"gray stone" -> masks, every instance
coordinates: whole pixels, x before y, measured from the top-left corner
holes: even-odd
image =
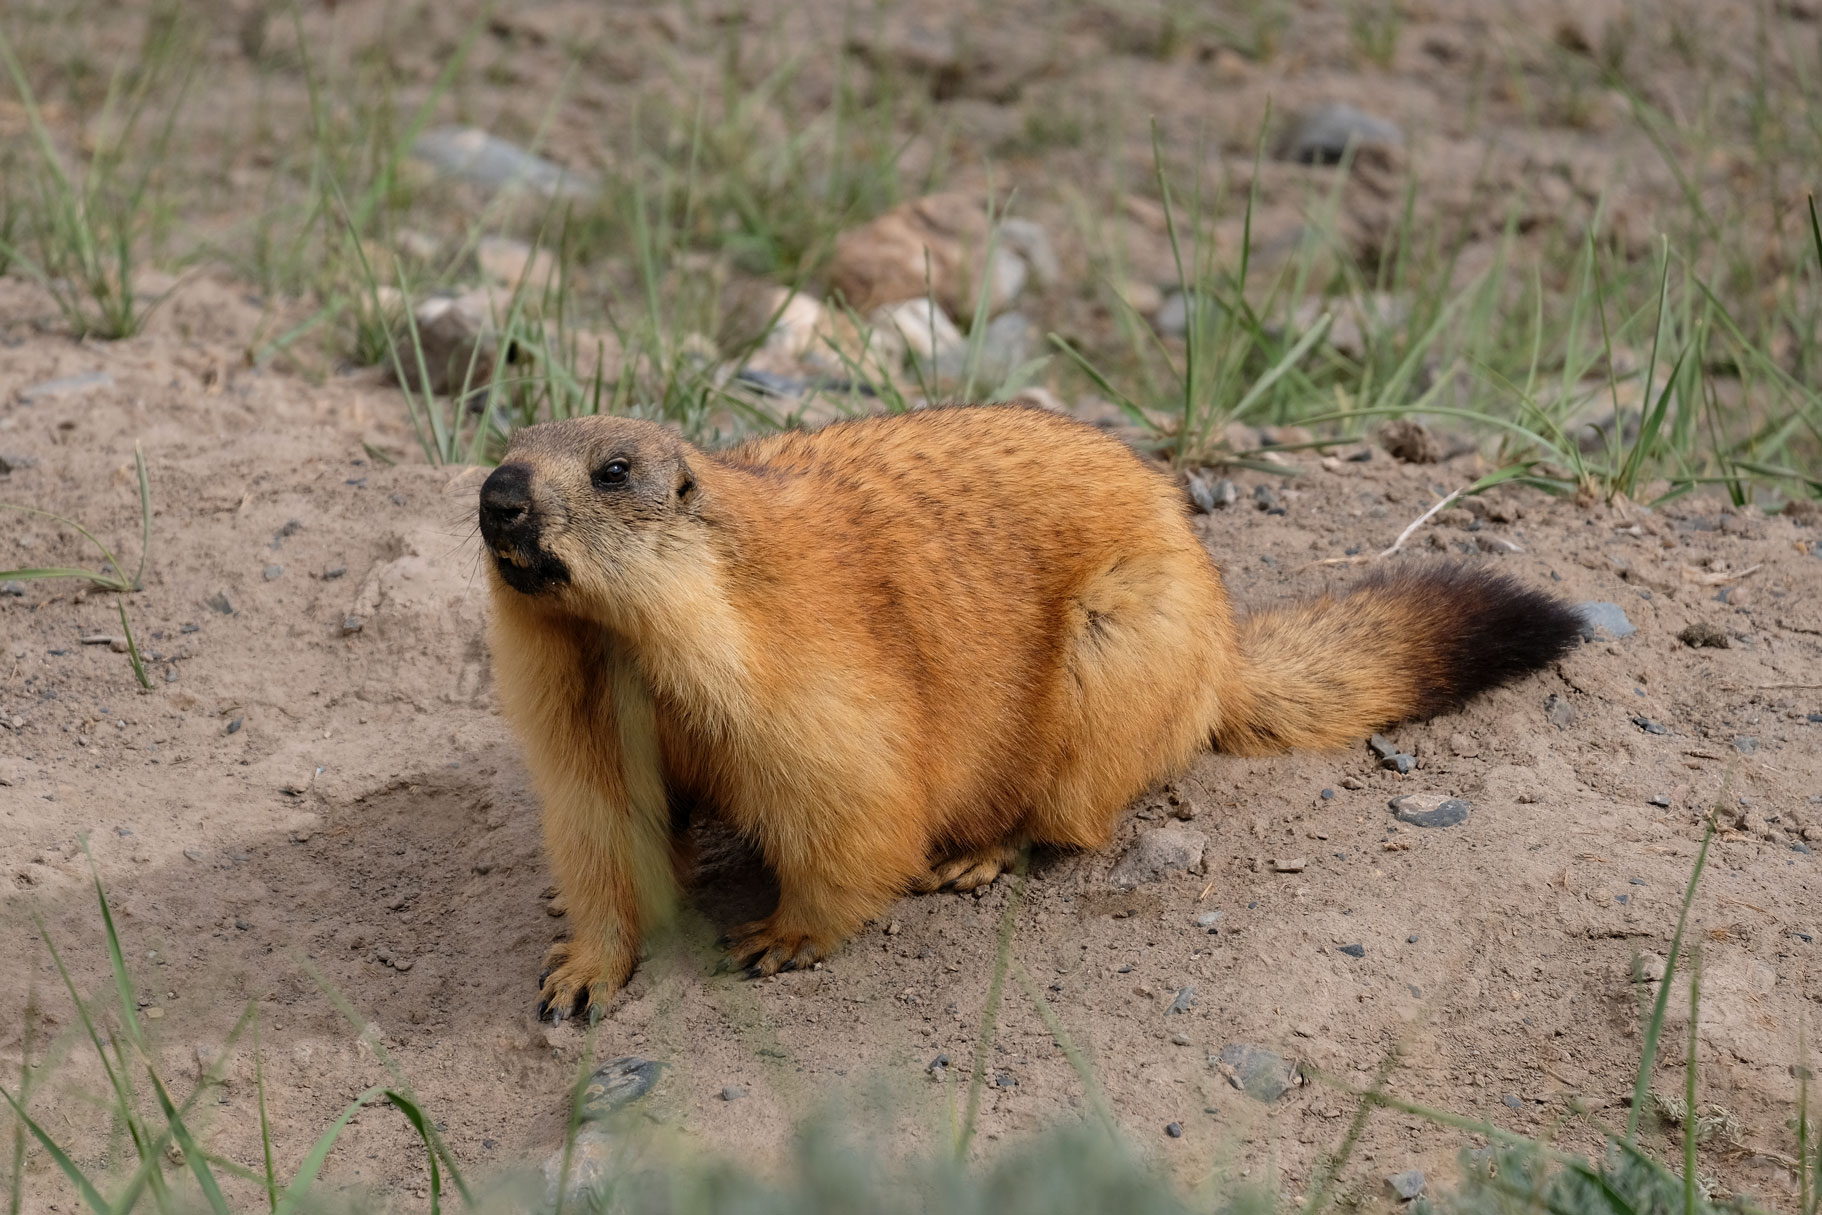
[[[1211,1061],[1234,1086],[1260,1102],[1271,1103],[1281,1098],[1296,1083],[1296,1068],[1293,1063],[1272,1051],[1249,1044],[1233,1043],[1224,1046]]]
[[[1061,264],[1046,230],[1037,222],[1023,218],[1007,218],[999,221],[999,243],[1020,256],[1041,288],[1060,283],[1063,275]]]
[[[1399,822],[1423,828],[1442,828],[1458,825],[1466,821],[1471,811],[1471,804],[1463,799],[1432,794],[1409,794],[1392,799],[1390,806]]]
[[[1281,516],[1287,514],[1287,508],[1276,492],[1269,484],[1261,483],[1255,487],[1252,497],[1256,507],[1270,515]]]
[[[1401,1201],[1412,1201],[1423,1194],[1427,1185],[1424,1173],[1420,1170],[1413,1169],[1391,1175],[1386,1178],[1387,1184]]]
[[[1192,501],[1201,513],[1209,513],[1230,507],[1238,500],[1238,489],[1231,480],[1224,478],[1211,480],[1200,473],[1191,473],[1188,477],[1188,488]]]
[[[1550,694],[1544,704],[1547,720],[1559,730],[1572,726],[1576,720],[1576,711],[1573,703],[1555,694]]]
[[[226,588],[219,590],[205,601],[207,606],[224,615],[233,615],[236,609]]]
[[[1177,1015],[1185,1013],[1195,1003],[1196,989],[1194,985],[1187,985],[1177,991],[1171,1004],[1166,1011],[1166,1015]]]
[[[1354,958],[1364,958],[1366,951],[1364,944],[1358,943],[1353,943],[1338,947],[1338,951]]]
[[[1222,911],[1217,909],[1200,912],[1194,919],[1193,924],[1199,928],[1207,928],[1216,925],[1223,915]]]
[[[1755,753],[1759,748],[1759,739],[1752,736],[1739,736],[1734,739],[1734,746],[1740,753],[1749,755]]]
[[[1140,884],[1159,881],[1169,873],[1193,870],[1200,866],[1207,841],[1205,834],[1177,827],[1163,827],[1150,830],[1140,836],[1109,874],[1109,882],[1118,889],[1130,889]]]
[[[1191,306],[1194,302],[1198,324],[1211,319],[1220,311],[1220,303],[1212,298],[1183,292],[1179,289],[1167,293],[1152,319],[1154,327],[1164,336],[1181,338],[1187,336],[1191,320]]]
[[[1632,723],[1646,733],[1656,735],[1665,735],[1669,733],[1668,728],[1661,723],[1641,715],[1631,717]]]
[[[443,176],[473,184],[491,192],[513,187],[528,189],[548,199],[585,199],[597,194],[598,186],[590,175],[576,173],[477,128],[457,126],[441,126],[422,133],[412,144],[411,156],[432,166]]]
[[[281,564],[269,564],[264,568],[263,576],[266,581],[273,581],[283,576],[284,568]]]
[[[1416,768],[1416,760],[1414,756],[1400,752],[1386,757],[1382,762],[1382,767],[1395,771],[1402,775],[1407,774]]]
[[[656,1084],[665,1065],[661,1062],[628,1055],[605,1062],[594,1070],[580,1097],[580,1117],[585,1121],[599,1119],[643,1096]]]
[[[94,371],[40,382],[19,390],[18,396],[21,403],[32,404],[42,400],[79,395],[98,389],[112,387],[115,381],[109,372],[103,371]]]
[[[1335,164],[1342,160],[1350,146],[1381,145],[1400,146],[1404,141],[1404,134],[1397,124],[1344,103],[1331,103],[1309,115],[1294,134],[1287,149],[1288,158],[1305,164]]]
[[[14,452],[0,452],[0,476],[7,476],[14,472],[35,467],[37,462],[35,458]]]
[[[938,379],[960,381],[968,375],[970,358],[974,356],[973,372],[977,388],[991,392],[1014,376],[1033,359],[1035,326],[1023,313],[1012,311],[994,318],[986,324],[977,354],[972,348],[971,342],[938,350],[933,371]]]
[[[1588,641],[1596,641],[1604,636],[1614,639],[1622,639],[1633,635],[1637,630],[1621,607],[1615,603],[1603,601],[1588,601],[1576,606],[1583,619],[1580,629],[1581,636]]]
[[[592,1209],[591,1199],[609,1184],[617,1155],[615,1137],[602,1125],[590,1124],[578,1129],[569,1154],[567,1177],[564,1172],[565,1152],[561,1146],[545,1159],[542,1169],[545,1182],[544,1208],[553,1209],[560,1205],[581,1209]]]
[[[15,580],[0,581],[0,596],[22,597],[26,594],[24,581]]]
[[[1375,733],[1368,739],[1368,746],[1378,760],[1384,761],[1399,753],[1398,747],[1383,735]]]
[[[728,1085],[723,1088],[718,1096],[725,1102],[732,1102],[743,1098],[747,1095],[747,1091],[744,1087],[737,1085]]]

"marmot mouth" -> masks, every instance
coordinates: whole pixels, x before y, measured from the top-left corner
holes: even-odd
[[[493,556],[496,569],[508,586],[523,594],[534,595],[570,581],[570,573],[565,563],[558,558],[542,552],[530,555],[516,548],[503,548],[494,551]]]

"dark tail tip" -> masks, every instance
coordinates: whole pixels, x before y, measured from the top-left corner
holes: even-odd
[[[1562,599],[1526,586],[1505,574],[1477,565],[1451,564],[1438,566],[1375,571],[1355,589],[1397,600],[1415,616],[1415,634],[1429,644],[1416,665],[1419,679],[1417,717],[1453,709],[1474,696],[1550,665],[1576,646],[1584,623],[1581,612]]]

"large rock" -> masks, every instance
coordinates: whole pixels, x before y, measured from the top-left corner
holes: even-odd
[[[1171,873],[1200,870],[1208,838],[1203,833],[1176,827],[1164,827],[1150,830],[1141,835],[1109,874],[1109,883],[1119,889],[1130,889],[1140,884],[1159,881]]]
[[[1040,276],[1057,271],[1055,256],[1041,230],[1028,222],[1010,221],[1002,225],[989,258],[990,228],[986,206],[978,196],[951,191],[905,203],[838,237],[829,276],[831,288],[858,313],[866,314],[881,306],[930,295],[953,317],[972,318],[985,281],[989,316],[1003,310],[1017,297],[1035,265],[1017,250],[1027,250],[1036,261]]]

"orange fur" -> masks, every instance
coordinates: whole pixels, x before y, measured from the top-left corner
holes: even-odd
[[[546,839],[574,933],[553,951],[543,999],[560,1012],[581,995],[600,1002],[636,965],[639,938],[676,898],[678,879],[669,804],[708,806],[757,845],[779,877],[781,902],[767,919],[735,931],[735,953],[762,974],[820,958],[906,890],[988,882],[1025,842],[1088,848],[1106,844],[1123,808],[1152,781],[1176,771],[1211,741],[1245,751],[1345,742],[1448,697],[1414,676],[1437,624],[1395,586],[1335,612],[1335,600],[1235,622],[1218,572],[1191,529],[1180,490],[1107,435],[1050,413],[1015,407],[976,407],[851,422],[705,454],[651,424],[603,417],[536,426],[518,434],[496,478],[517,477],[524,510],[494,528],[492,641],[504,710],[523,740],[543,804]],[[561,578],[515,591],[503,574],[560,564]],[[628,484],[604,488],[590,477],[613,458],[630,467]],[[1377,645],[1379,658],[1349,669],[1349,650]]]

